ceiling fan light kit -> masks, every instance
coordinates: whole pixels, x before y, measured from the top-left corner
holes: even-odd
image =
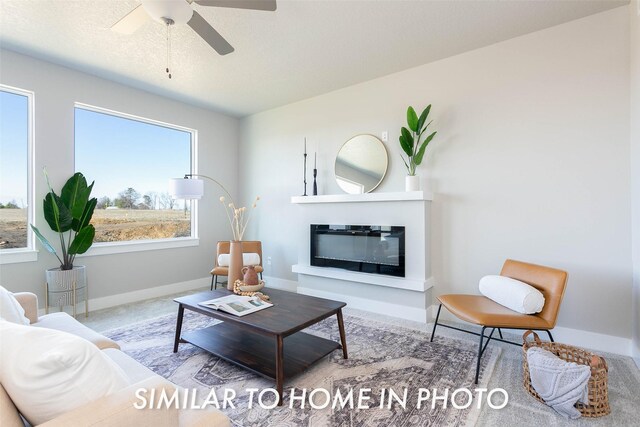
[[[141,4],[135,8],[112,26],[111,30],[124,34],[132,34],[145,24],[150,18],[167,26],[167,63],[166,72],[171,79],[169,63],[171,42],[170,37],[170,26],[175,25],[187,24],[219,54],[224,55],[231,53],[234,49],[221,34],[216,31],[193,7],[192,3],[205,6],[268,11],[275,11],[277,7],[276,0],[141,0]]]
[[[183,24],[187,24],[192,17],[194,11],[189,3],[184,0],[142,0],[142,6],[149,16],[154,20],[161,23],[166,23],[166,19],[172,20],[174,24],[182,25]]]

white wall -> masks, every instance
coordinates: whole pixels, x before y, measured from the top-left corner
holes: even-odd
[[[332,177],[333,160],[342,143],[356,134],[389,131],[390,166],[387,177],[376,192],[403,190],[405,169],[399,157],[398,137],[408,104],[420,109],[432,102],[434,127],[439,132],[420,171],[436,194],[432,207],[432,269],[435,280],[434,293],[476,293],[480,276],[497,273],[507,256],[569,270],[570,281],[558,323],[562,326],[630,338],[632,282],[630,208],[629,121],[629,23],[627,6],[589,17],[245,118],[241,125],[241,193],[248,201],[257,193],[263,197],[250,237],[263,240],[265,256],[273,259],[265,274],[281,279],[296,280],[290,269],[297,261],[297,242],[291,240],[291,225],[296,223],[297,207],[289,204],[289,196],[302,194],[302,139],[307,136],[311,155],[318,148],[320,194],[341,193]]]
[[[0,83],[35,92],[35,171],[37,224],[43,224],[42,200],[47,191],[41,171],[46,164],[53,188],[60,188],[74,172],[74,102],[79,102],[199,130],[199,172],[216,177],[227,185],[232,194],[237,190],[237,146],[239,123],[237,119],[157,96],[3,49],[0,53]],[[202,199],[199,206],[200,221],[199,226],[200,246],[194,247],[86,257],[76,260],[87,266],[90,298],[99,298],[198,279],[207,277],[211,268],[216,240],[228,239],[230,234],[215,193]],[[44,270],[60,265],[54,257],[38,245],[38,261],[16,264],[5,264],[0,267],[2,285],[12,291],[31,291],[39,295],[41,307],[43,299]],[[46,226],[39,228],[50,236],[52,232]],[[89,178],[92,171],[83,171]]]
[[[631,83],[631,121],[630,134],[631,146],[632,196],[632,222],[633,232],[632,236],[634,275],[633,322],[634,327],[633,342],[633,354],[640,367],[640,0],[633,0],[629,6],[630,28],[630,53],[631,65],[630,69]]]

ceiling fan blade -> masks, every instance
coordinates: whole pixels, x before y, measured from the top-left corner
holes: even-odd
[[[214,49],[221,55],[225,55],[234,51],[234,48],[202,17],[198,12],[194,11],[192,17],[188,23],[189,26]]]
[[[246,9],[268,11],[275,11],[277,7],[276,0],[195,0],[195,3],[204,6],[222,7],[231,8]]]
[[[149,17],[142,5],[139,5],[126,15],[118,21],[112,26],[111,25],[111,30],[124,34],[132,34],[148,21]]]

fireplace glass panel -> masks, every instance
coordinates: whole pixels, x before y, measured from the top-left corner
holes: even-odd
[[[403,277],[405,273],[404,256],[405,235],[404,227],[396,226],[352,225],[325,225],[312,224],[311,229],[311,265],[316,266],[341,268],[354,271]]]

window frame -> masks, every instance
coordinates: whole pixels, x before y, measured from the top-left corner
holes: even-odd
[[[35,181],[34,177],[35,165],[34,145],[35,137],[35,92],[3,84],[0,84],[0,91],[27,97],[27,201],[27,247],[17,248],[0,249],[0,265],[27,262],[32,262],[37,261],[38,255],[38,251],[35,246],[35,236],[29,224],[35,224]]]
[[[95,242],[86,253],[77,255],[77,258],[134,252],[195,246],[199,246],[199,229],[198,200],[191,200],[190,212],[191,216],[191,236],[160,239],[146,239],[110,242]],[[76,133],[75,111],[79,109],[158,126],[189,133],[191,136],[190,171],[185,171],[185,173],[197,174],[198,156],[198,130],[157,120],[79,102],[74,102],[74,134],[73,138],[74,168],[75,173]],[[174,177],[167,176],[167,180]]]

